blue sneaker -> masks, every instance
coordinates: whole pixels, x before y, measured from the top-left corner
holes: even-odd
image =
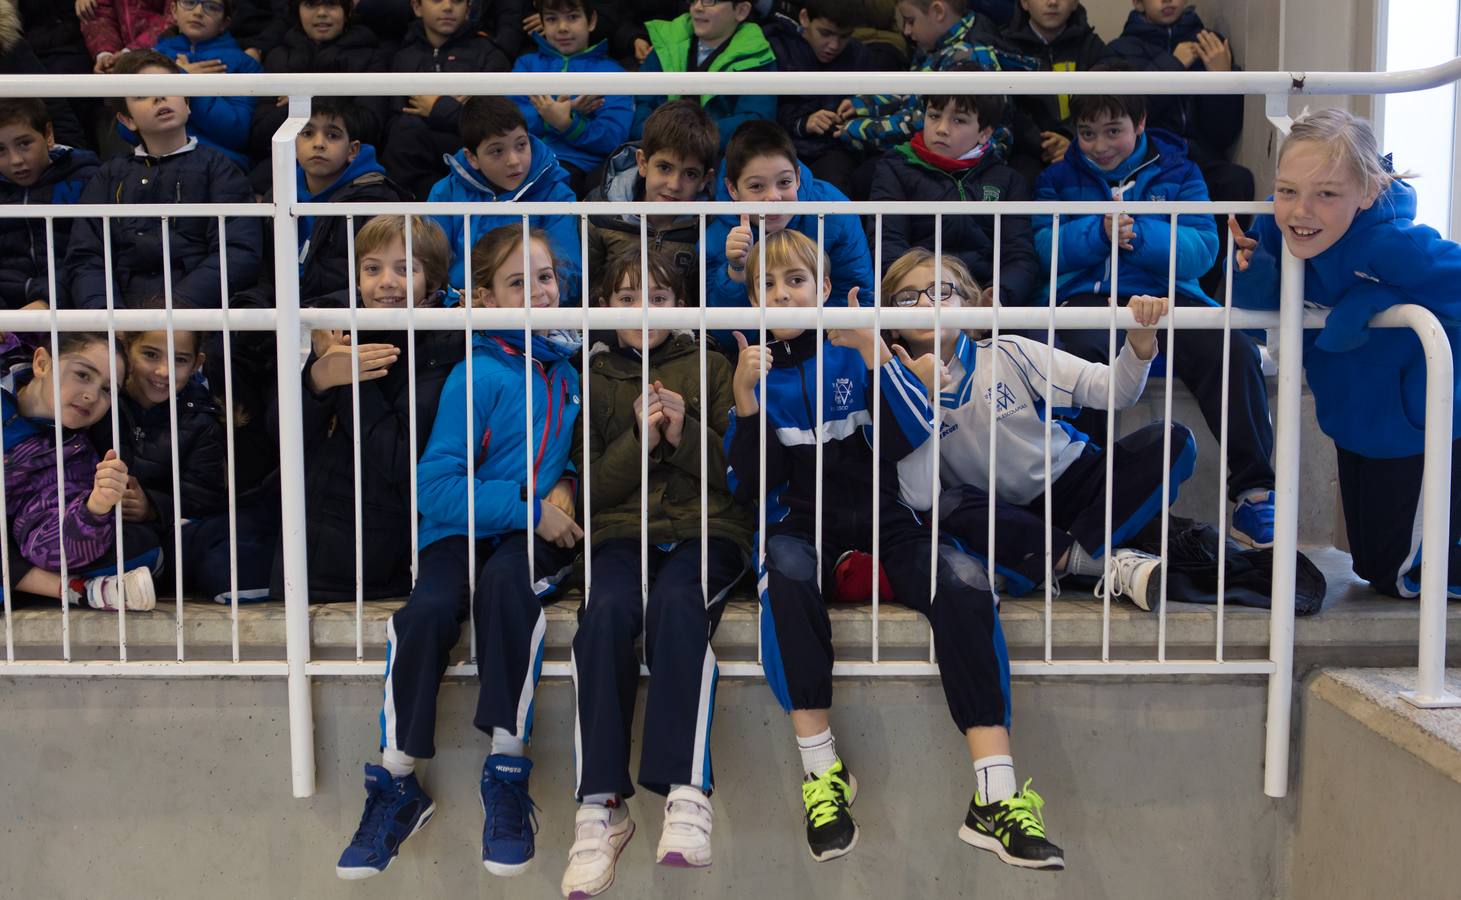
[[[492,874],[505,877],[518,875],[526,871],[535,854],[535,834],[538,828],[534,804],[528,792],[528,785],[532,764],[528,758],[505,755],[489,755],[485,761],[480,786],[480,798],[484,814],[482,859],[485,867]]]
[[[1274,542],[1275,494],[1270,491],[1256,499],[1251,497],[1242,500],[1234,507],[1230,532],[1234,539],[1250,548],[1263,549],[1271,548]]]
[[[414,774],[397,779],[381,766],[365,764],[367,798],[360,825],[337,863],[337,874],[341,879],[354,880],[368,878],[385,871],[396,857],[401,844],[425,826],[434,814],[434,803],[421,787]]]

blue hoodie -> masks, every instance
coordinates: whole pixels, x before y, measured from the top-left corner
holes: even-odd
[[[859,288],[859,306],[873,306],[875,277],[870,250],[859,217],[855,214],[827,216],[824,220],[824,247],[831,264],[828,274],[832,281],[831,304],[845,305],[847,294],[854,286]],[[707,305],[711,307],[751,307],[747,285],[732,281],[726,270],[725,241],[730,231],[741,223],[738,215],[722,215],[714,218],[706,227]],[[848,198],[834,186],[815,177],[805,164],[798,162],[800,186],[795,200],[806,202],[848,202]],[[815,215],[797,215],[789,221],[787,228],[801,233],[815,241],[817,237],[817,220]],[[722,163],[718,180],[717,201],[732,201],[725,184],[728,175]],[[711,331],[712,335],[722,348],[736,346],[732,331]],[[753,233],[759,239],[760,225],[753,219]]]
[[[386,174],[386,170],[379,164],[373,145],[362,143],[355,159],[345,168],[335,180],[316,195],[311,195],[308,190],[307,179],[303,169],[297,162],[296,167],[297,194],[301,203],[328,202],[338,190],[361,176],[372,173]],[[298,223],[298,244],[301,273],[304,267],[305,250],[313,233],[315,221],[314,216],[301,216]]]
[[[1370,458],[1393,458],[1423,454],[1426,367],[1421,345],[1410,329],[1369,329],[1372,316],[1396,304],[1418,304],[1434,312],[1443,323],[1454,352],[1461,334],[1461,298],[1455,286],[1461,282],[1461,246],[1440,237],[1431,227],[1415,224],[1416,196],[1410,185],[1396,181],[1367,209],[1360,212],[1337,243],[1305,263],[1305,302],[1332,309],[1324,329],[1304,331],[1304,361],[1320,427],[1342,448]],[[1247,271],[1235,273],[1233,303],[1244,308],[1275,309],[1279,308],[1279,263],[1283,240],[1272,216],[1259,216],[1250,235],[1259,241]],[[1461,436],[1461,417],[1453,406],[1453,436]]]
[[[568,131],[560,132],[545,123],[527,96],[512,97],[524,115],[529,133],[543,139],[561,161],[585,172],[593,171],[627,138],[634,115],[634,98],[627,96],[605,96],[603,106],[590,117],[574,110]],[[602,41],[572,56],[565,56],[539,34],[533,33],[539,51],[520,56],[513,65],[513,72],[624,72],[623,68],[609,56],[607,42]]]
[[[249,138],[253,112],[257,97],[195,97],[189,99],[189,131],[203,142],[226,152],[247,171],[249,161],[241,156],[246,150]],[[226,64],[228,73],[258,73],[263,71],[261,64],[246,54],[229,32],[225,32],[212,39],[196,45],[180,34],[169,36],[158,41],[154,49],[171,59],[184,53],[190,62],[217,60]]]
[[[522,331],[480,331],[473,336],[472,375],[473,430],[471,446],[476,447],[473,482],[475,537],[479,539],[535,528],[541,516],[541,502],[565,474],[572,475],[570,459],[577,435],[576,421],[580,411],[579,376],[572,364],[575,344],[565,335],[534,335],[532,389],[535,496],[530,504],[525,498],[526,482],[525,379]],[[422,549],[447,536],[467,534],[467,463],[465,456],[467,372],[465,362],[456,364],[443,387],[429,440],[417,466],[418,506],[421,517],[418,540]]]
[[[1129,184],[1123,198],[1129,201],[1209,201],[1208,190],[1198,167],[1186,157],[1186,143],[1168,132],[1147,128],[1132,154],[1111,172],[1103,172],[1082,153],[1078,142],[1072,142],[1063,159],[1043,171],[1036,182],[1035,201],[1111,201],[1113,188]],[[1081,293],[1109,294],[1111,286],[1111,245],[1100,214],[1061,217],[1058,299],[1062,301]],[[1135,215],[1133,250],[1120,250],[1118,276],[1121,296],[1168,293],[1170,217],[1159,215]],[[1176,274],[1178,294],[1212,303],[1197,282],[1216,259],[1218,242],[1216,225],[1211,215],[1182,215],[1178,217]],[[1034,215],[1034,240],[1044,271],[1049,272],[1051,258],[1052,216]]]
[[[569,177],[547,145],[537,138],[529,136],[532,158],[530,170],[514,193],[501,193],[468,161],[465,148],[444,159],[451,171],[433,186],[428,197],[429,202],[576,202],[577,198],[568,184]],[[581,253],[577,221],[573,216],[532,216],[530,226],[546,230],[562,268],[563,282],[560,288],[560,303],[575,306],[580,300]],[[432,217],[444,230],[452,248],[453,257],[449,280],[453,287],[463,289],[467,253],[463,253],[462,240],[463,225],[461,216],[441,215]],[[473,215],[471,239],[474,245],[484,234],[504,225],[521,226],[522,216],[505,210],[501,215]]]

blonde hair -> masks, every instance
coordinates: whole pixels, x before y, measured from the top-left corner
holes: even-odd
[[[1290,148],[1301,142],[1321,145],[1331,159],[1353,176],[1366,194],[1380,195],[1400,178],[1413,177],[1413,173],[1395,174],[1380,153],[1377,139],[1371,123],[1340,108],[1326,108],[1302,114],[1293,124],[1279,151],[1276,165],[1280,163]]]
[[[893,305],[892,295],[897,289],[898,284],[914,270],[925,264],[933,266],[936,257],[931,251],[921,247],[914,247],[906,252],[888,267],[881,284],[881,303],[884,307]],[[961,298],[970,306],[983,305],[981,288],[964,263],[956,257],[947,254],[942,256],[942,276],[954,284]]]
[[[802,266],[814,274],[818,271],[819,257],[822,265],[821,271],[824,278],[830,278],[831,268],[830,260],[825,252],[820,252],[815,242],[800,232],[787,229],[767,235],[764,241],[766,270]],[[759,304],[759,292],[761,257],[761,244],[751,246],[748,259],[746,284],[748,295],[753,305]]]
[[[436,222],[420,216],[411,216],[412,230],[412,255],[423,267],[428,294],[446,287],[450,265],[451,251],[444,232]],[[405,241],[405,219],[399,216],[379,215],[368,220],[355,237],[356,266],[366,256],[376,252],[398,240]],[[415,298],[419,304],[429,298]]]
[[[495,276],[513,252],[521,252],[524,228],[518,224],[499,226],[480,238],[472,248],[470,262],[474,294],[477,289],[491,290]],[[538,228],[529,228],[528,232],[530,239],[548,252],[556,272],[560,263],[554,255],[546,232]],[[525,283],[528,277],[524,272]],[[471,302],[475,305],[475,297]]]

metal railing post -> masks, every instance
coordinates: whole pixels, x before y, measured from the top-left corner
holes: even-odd
[[[1303,376],[1303,319],[1304,263],[1284,248],[1281,266],[1280,281],[1279,369],[1274,452],[1275,490],[1275,512],[1270,629],[1270,659],[1274,667],[1268,682],[1264,792],[1277,799],[1286,796],[1288,789],[1291,711],[1293,686],[1294,610],[1297,562],[1298,486],[1301,387]]]
[[[1454,361],[1449,339],[1435,315],[1419,305],[1407,304],[1391,308],[1372,320],[1372,324],[1407,325],[1414,331],[1422,345],[1426,361],[1426,407],[1424,437],[1424,468],[1422,492],[1422,547],[1431,549],[1428,555],[1422,550],[1417,684],[1414,691],[1401,692],[1401,697],[1418,708],[1447,708],[1461,706],[1461,698],[1446,691],[1444,678],[1446,648],[1449,547],[1454,382]]]
[[[286,618],[286,642],[291,763],[293,793],[296,798],[311,797],[316,787],[311,688],[307,667],[310,657],[307,561],[305,551],[305,489],[303,447],[301,378],[298,366],[301,329],[298,267],[297,224],[291,209],[297,199],[295,139],[310,117],[310,97],[290,96],[288,103],[288,117],[272,139],[273,228],[275,265],[276,345],[278,391],[281,502],[281,535]]]

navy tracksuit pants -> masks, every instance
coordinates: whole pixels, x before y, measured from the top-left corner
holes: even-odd
[[[936,593],[929,599],[931,535],[920,526],[886,524],[883,530],[879,561],[899,603],[923,613],[931,623],[943,688],[952,717],[961,733],[975,726],[1008,726],[1010,717],[1008,659],[996,607],[983,566],[948,541],[941,540]],[[871,543],[824,523],[823,558],[819,561],[811,533],[782,529],[768,538],[764,568],[759,574],[763,660],[768,682],[785,710],[830,709],[834,655],[830,620],[817,578],[819,566],[830,591],[836,562],[842,550],[868,550]]]
[[[388,644],[384,704],[381,719],[381,745],[417,758],[433,758],[438,687],[471,605],[474,618],[480,690],[474,725],[486,733],[498,726],[527,741],[531,734],[534,691],[542,665],[546,620],[542,608],[569,569],[576,550],[560,548],[533,535],[536,582],[529,583],[528,557],[529,537],[524,531],[478,541],[476,560],[480,568],[474,596],[468,597],[468,539],[464,536],[445,537],[420,550],[417,582],[407,602],[387,623]]]
[[[1418,597],[1420,581],[1422,507],[1420,503],[1424,462],[1423,455],[1398,458],[1370,458],[1336,447],[1339,483],[1354,572],[1381,594],[1405,598]],[[1452,449],[1452,487],[1450,499],[1450,535],[1446,550],[1448,568],[1447,583],[1449,597],[1461,599],[1461,547],[1456,544],[1461,535],[1461,441],[1454,441]]]
[[[1051,485],[1051,522],[1047,529],[1044,517],[1044,494],[1024,506],[996,499],[995,571],[1006,578],[1005,589],[1014,596],[1026,593],[1045,581],[1045,536],[1049,530],[1053,562],[1058,562],[1076,542],[1092,557],[1099,559],[1105,552],[1106,453],[1088,444],[1086,450]],[[1121,547],[1160,513],[1163,472],[1163,423],[1156,421],[1118,440],[1112,450],[1112,548]],[[988,551],[988,494],[978,486],[966,485],[946,490],[940,501],[940,527],[959,540],[971,554],[982,561]],[[1180,485],[1192,475],[1197,455],[1194,437],[1184,425],[1172,423],[1169,504],[1177,500]]]
[[[649,549],[648,598],[646,604],[641,587],[641,544],[632,538],[603,541],[593,552],[592,579],[573,644],[573,676],[577,702],[576,797],[609,792],[628,797],[635,792],[629,776],[629,748],[640,670],[634,643],[642,632],[649,676],[642,740],[639,783],[654,793],[667,794],[673,785],[692,785],[709,794],[714,785],[709,744],[718,668],[710,640],[720,620],[726,594],[747,568],[744,554],[732,541],[713,537],[708,540],[707,593],[701,587],[700,541],[696,539]]]
[[[1256,343],[1246,333],[1232,331],[1228,357],[1229,371],[1228,494],[1232,501],[1253,490],[1272,490],[1275,478],[1271,462],[1275,435],[1269,415],[1267,388]],[[1171,356],[1174,375],[1191,390],[1213,435],[1220,434],[1222,402],[1225,387],[1222,380],[1223,340],[1221,330],[1176,330],[1176,347]],[[1062,330],[1057,333],[1058,346],[1087,360],[1108,364],[1108,330]],[[1106,433],[1106,411],[1087,408],[1075,420],[1076,427],[1102,441]],[[1080,294],[1063,301],[1062,306],[1105,307],[1109,302],[1108,295]],[[1176,306],[1208,308],[1208,303],[1179,295]],[[1167,353],[1167,330],[1157,329],[1158,348]],[[1123,331],[1117,331],[1118,349],[1125,340]],[[1124,306],[1128,297],[1119,301]]]

